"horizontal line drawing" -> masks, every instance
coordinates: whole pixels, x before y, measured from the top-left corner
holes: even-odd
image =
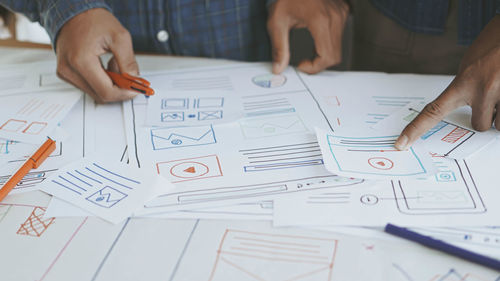
[[[82,193],[70,187],[55,180],[52,180],[52,182],[60,186],[62,186],[62,187],[74,192],[80,195],[82,195]]]
[[[75,183],[61,176],[58,176],[58,178],[62,180],[68,184],[69,184],[85,192],[86,191],[88,190]]]
[[[93,167],[94,166],[108,173],[120,178],[136,184],[141,184],[140,182],[126,177],[124,176],[113,172],[95,163],[93,163]]]
[[[86,167],[85,169],[90,172],[104,179],[119,185],[128,189],[133,189],[133,188],[124,184],[111,179],[110,178],[103,175],[95,171],[90,169],[91,168]]]
[[[324,163],[322,159],[314,159],[312,160],[307,161],[291,162],[281,162],[269,164],[259,165],[250,165],[244,166],[244,171],[247,172],[252,172],[269,170],[282,169],[293,168],[310,166],[315,165],[323,165]]]

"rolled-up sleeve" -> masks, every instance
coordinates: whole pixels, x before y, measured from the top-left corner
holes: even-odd
[[[0,5],[4,6],[12,11],[24,14],[32,21],[37,21],[45,28],[54,44],[61,28],[68,20],[81,13],[90,9],[97,8],[104,8],[111,11],[111,9],[104,0],[40,0],[36,1],[30,0],[0,0]]]

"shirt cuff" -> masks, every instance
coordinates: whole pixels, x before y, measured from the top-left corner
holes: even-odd
[[[57,1],[57,3],[52,5],[45,10],[41,11],[40,23],[41,23],[48,33],[52,42],[54,49],[56,44],[57,36],[60,30],[65,23],[77,15],[88,10],[96,8],[104,8],[111,12],[111,8],[102,0],[88,0],[82,1],[73,0],[69,1]]]

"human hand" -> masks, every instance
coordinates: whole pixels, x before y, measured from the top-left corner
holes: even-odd
[[[137,96],[134,92],[118,88],[105,72],[100,59],[101,55],[110,52],[114,55],[108,63],[108,69],[115,72],[133,75],[138,75],[138,65],[134,56],[131,37],[129,33],[111,13],[104,9],[98,8],[81,13],[70,20],[61,28],[56,42],[57,60],[57,73],[60,78],[74,85],[90,95],[99,103],[103,103],[127,100]]]
[[[342,54],[342,37],[344,26],[349,14],[349,6],[342,0],[278,0],[269,8],[269,16],[267,25],[271,40],[273,51],[273,73],[279,74],[288,66],[290,58],[289,37],[290,30],[293,28],[301,28],[306,27],[310,32],[314,40],[316,52],[316,57],[312,60],[304,60],[298,65],[298,69],[304,72],[312,74],[316,73],[341,62]]]
[[[457,75],[455,78],[443,93],[425,107],[421,113],[409,124],[405,128],[396,142],[395,147],[400,150],[406,150],[422,135],[432,128],[452,111],[462,106],[468,105],[472,107],[472,115],[471,120],[472,126],[475,130],[482,131],[490,129],[494,121],[497,130],[500,130],[500,19],[500,15],[496,15],[485,28],[467,51],[462,61]]]

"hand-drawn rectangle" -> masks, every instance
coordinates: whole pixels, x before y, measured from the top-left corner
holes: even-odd
[[[17,132],[24,128],[27,123],[28,122],[24,120],[10,119],[9,120],[5,122],[1,127],[0,125],[0,130],[2,130],[10,132]]]

